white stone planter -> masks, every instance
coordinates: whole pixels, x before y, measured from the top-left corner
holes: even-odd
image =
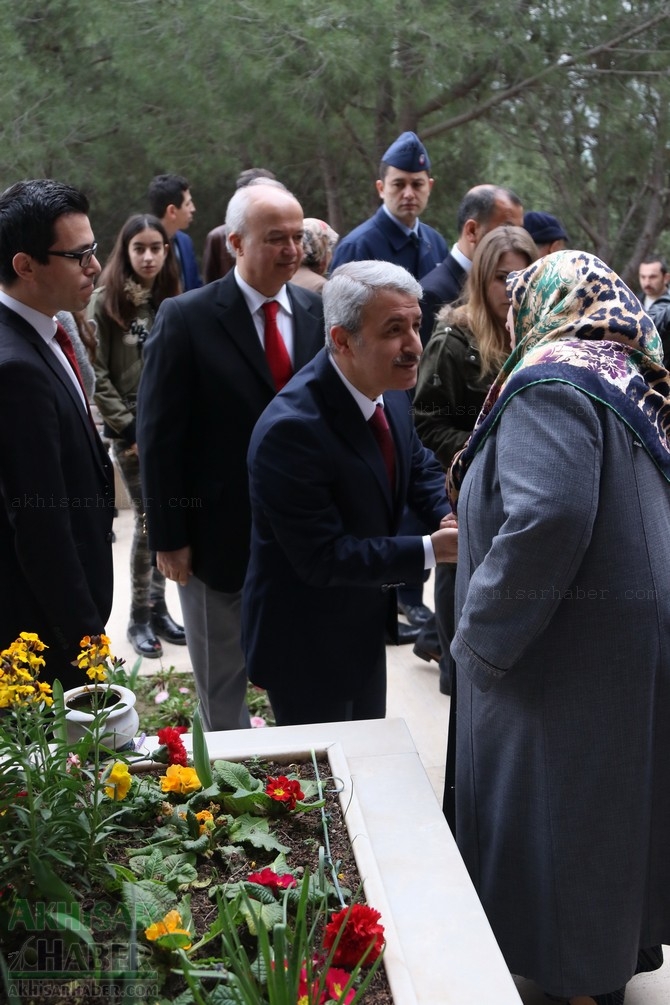
[[[137,734],[139,726],[139,717],[135,707],[136,696],[131,690],[116,684],[98,684],[97,686],[85,685],[64,691],[67,735],[69,742],[73,743],[85,736],[95,733],[99,742],[105,746],[115,750],[120,750],[128,746]],[[98,723],[94,713],[82,707],[87,697],[91,696],[95,690],[105,696],[104,712],[98,714]],[[71,707],[76,702],[80,707]],[[101,700],[100,707],[104,706]]]
[[[206,735],[210,757],[234,760],[257,756],[289,761],[305,759],[313,749],[328,755],[333,775],[342,781],[341,803],[368,903],[381,912],[387,941],[384,962],[395,1005],[520,1005],[519,997],[403,719],[395,719],[218,732]],[[155,737],[146,742],[150,750],[158,745]],[[188,748],[192,737],[184,736]]]

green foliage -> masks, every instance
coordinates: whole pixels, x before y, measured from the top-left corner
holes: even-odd
[[[239,170],[253,165],[269,167],[300,197],[307,215],[323,217],[342,234],[370,214],[379,202],[374,188],[379,156],[402,129],[418,130],[429,146],[436,182],[425,218],[453,240],[457,205],[467,188],[486,179],[517,189],[527,208],[546,209],[562,217],[575,243],[597,251],[624,273],[658,241],[668,221],[668,64],[670,4],[651,0],[623,4],[618,0],[551,0],[541,5],[522,0],[462,3],[427,0],[411,8],[394,0],[373,0],[356,5],[344,0],[282,0],[280,17],[274,0],[117,0],[6,0],[3,10],[1,173],[7,184],[23,176],[54,175],[83,187],[91,196],[93,225],[104,257],[127,214],[145,208],[149,178],[162,171],[179,171],[190,179],[199,211],[191,231],[198,248],[208,230],[221,221]]]

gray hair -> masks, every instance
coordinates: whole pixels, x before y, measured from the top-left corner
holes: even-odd
[[[355,335],[361,330],[363,310],[379,291],[392,290],[421,299],[422,289],[418,281],[405,269],[392,263],[380,261],[358,261],[344,264],[335,270],[323,288],[323,300],[327,350],[331,352],[338,352],[329,333],[334,326],[340,326]]]
[[[275,179],[260,177],[251,181],[246,185],[237,189],[229,201],[226,212],[225,223],[226,245],[231,255],[235,257],[236,253],[230,242],[229,237],[231,233],[242,235],[246,234],[248,213],[251,203],[257,199],[258,188],[272,188],[285,191],[291,198],[295,199],[292,193],[280,182]]]

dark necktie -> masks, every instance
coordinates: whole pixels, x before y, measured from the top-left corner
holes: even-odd
[[[64,327],[59,323],[57,323],[55,338],[66,357],[75,375],[83,394],[86,408],[90,420],[93,424],[93,420],[88,399],[77,360],[71,340]]]
[[[392,434],[386,418],[382,404],[377,403],[375,411],[369,421],[370,427],[381,451],[391,488],[395,489],[395,449]]]
[[[265,317],[264,337],[266,358],[272,375],[277,393],[281,390],[293,375],[293,369],[289,354],[277,324],[277,313],[280,306],[276,300],[265,301],[262,306]]]

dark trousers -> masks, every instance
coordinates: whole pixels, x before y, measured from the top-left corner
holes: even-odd
[[[272,688],[267,691],[277,725],[290,725],[321,722],[332,722],[384,718],[386,711],[386,664],[385,652],[377,665],[371,668],[352,694],[346,697],[336,693],[312,695],[308,686],[302,687]],[[315,673],[319,673],[319,668],[315,665]]]

